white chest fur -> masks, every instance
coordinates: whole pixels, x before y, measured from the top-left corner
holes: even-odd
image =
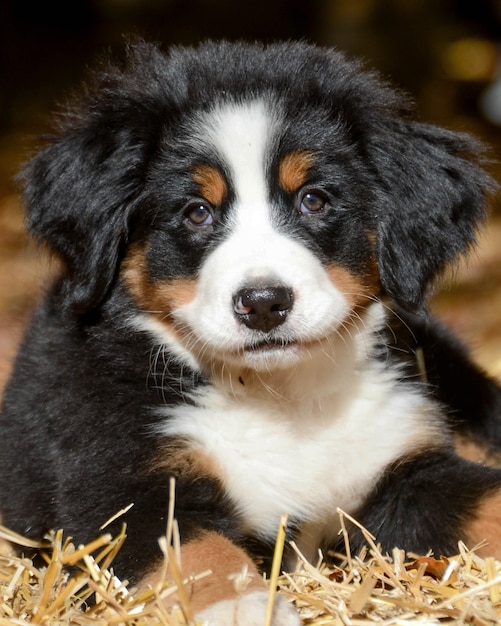
[[[314,389],[309,389],[292,401],[272,395],[250,397],[244,393],[229,394],[210,386],[198,397],[197,406],[183,406],[168,410],[169,417],[162,430],[163,434],[185,437],[211,458],[228,493],[237,505],[248,529],[264,537],[274,538],[281,513],[285,513],[325,536],[337,532],[337,506],[348,512],[354,512],[370,491],[386,466],[401,456],[437,440],[434,410],[423,397],[397,384],[395,375],[376,362],[353,375],[344,388],[322,398],[321,402],[312,400]]]

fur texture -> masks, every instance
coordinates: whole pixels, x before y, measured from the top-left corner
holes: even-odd
[[[79,102],[68,109],[57,133],[23,171],[29,230],[57,254],[64,269],[35,311],[5,395],[0,424],[5,471],[0,478],[0,509],[5,525],[36,538],[59,526],[81,543],[93,539],[101,524],[127,505],[128,540],[115,565],[118,573],[142,585],[152,581],[161,556],[156,539],[165,531],[170,477],[176,478],[176,514],[183,544],[183,571],[188,575],[202,565],[212,567],[215,577],[190,591],[199,615],[223,625],[261,623],[263,592],[253,559],[270,557],[280,514],[290,514],[290,534],[309,557],[338,546],[338,506],[360,519],[386,548],[451,553],[461,538],[469,543],[487,539],[492,553],[501,557],[496,516],[501,487],[501,471],[469,463],[454,454],[454,431],[500,445],[500,389],[473,366],[461,344],[425,313],[427,293],[444,268],[470,249],[485,215],[486,196],[494,186],[480,166],[483,150],[472,138],[413,121],[405,98],[338,52],[303,44],[258,45],[215,43],[164,52],[140,42],[130,47],[123,67],[104,67]],[[255,579],[247,598],[237,601],[227,576],[246,565]],[[424,348],[429,385],[413,373],[416,347]],[[278,603],[275,625],[299,623],[289,606]],[[353,549],[363,541],[353,530]]]

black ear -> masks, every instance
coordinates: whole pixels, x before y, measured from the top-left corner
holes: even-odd
[[[495,189],[495,184],[480,166],[483,147],[470,137],[428,125],[404,121],[394,123],[378,136],[375,160],[384,187],[377,217],[377,252],[381,281],[384,289],[398,304],[410,310],[417,309],[422,306],[434,278],[448,265],[469,249],[475,240],[477,230],[486,217],[486,195]]]
[[[49,143],[24,169],[20,177],[24,185],[28,225],[32,234],[45,243],[62,259],[66,269],[62,284],[64,304],[80,314],[98,306],[106,295],[116,275],[121,252],[127,241],[129,226],[141,193],[148,161],[155,149],[160,127],[168,109],[169,82],[162,86],[158,75],[165,71],[163,58],[156,46],[138,42],[127,48],[125,62],[120,66],[104,63],[90,79],[89,83],[64,113],[58,132]]]
[[[28,227],[33,235],[48,245],[64,263],[65,271],[63,290],[64,304],[78,313],[86,312],[101,303],[114,278],[121,248],[127,236],[128,222],[137,188],[137,161],[131,149],[134,144],[125,131],[100,128],[96,125],[90,125],[64,134],[39,153],[23,170]]]

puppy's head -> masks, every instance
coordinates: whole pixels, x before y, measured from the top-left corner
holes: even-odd
[[[222,43],[172,51],[168,56],[143,43],[131,49],[125,69],[107,69],[77,113],[72,113],[60,135],[25,168],[29,227],[57,252],[67,267],[62,296],[65,304],[79,314],[100,306],[123,285],[144,317],[171,342],[201,360],[217,357],[258,368],[292,364],[360,318],[370,303],[385,295],[411,310],[420,307],[435,276],[473,243],[476,227],[484,216],[485,195],[491,183],[477,164],[479,147],[469,138],[408,120],[405,103],[384,84],[334,51],[298,44],[266,47]]]

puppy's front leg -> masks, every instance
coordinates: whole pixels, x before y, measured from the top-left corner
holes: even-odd
[[[429,451],[397,462],[387,469],[369,500],[356,517],[374,536],[386,552],[395,547],[422,554],[431,549],[435,555],[449,555],[457,553],[459,540],[464,541],[470,549],[481,543],[488,542],[481,554],[501,558],[501,470],[470,462],[455,455],[451,450],[437,450]],[[353,550],[358,549],[365,541],[359,529],[350,532]]]
[[[188,579],[192,576],[210,570],[211,574],[198,580],[191,580],[185,587],[190,607],[196,619],[209,626],[264,626],[268,599],[268,588],[249,555],[222,535],[212,531],[207,532],[183,545],[181,549],[181,566],[183,579]],[[299,626],[301,622],[295,609],[278,595],[275,599],[272,626]],[[155,572],[142,583],[155,584],[158,580],[159,572]]]

